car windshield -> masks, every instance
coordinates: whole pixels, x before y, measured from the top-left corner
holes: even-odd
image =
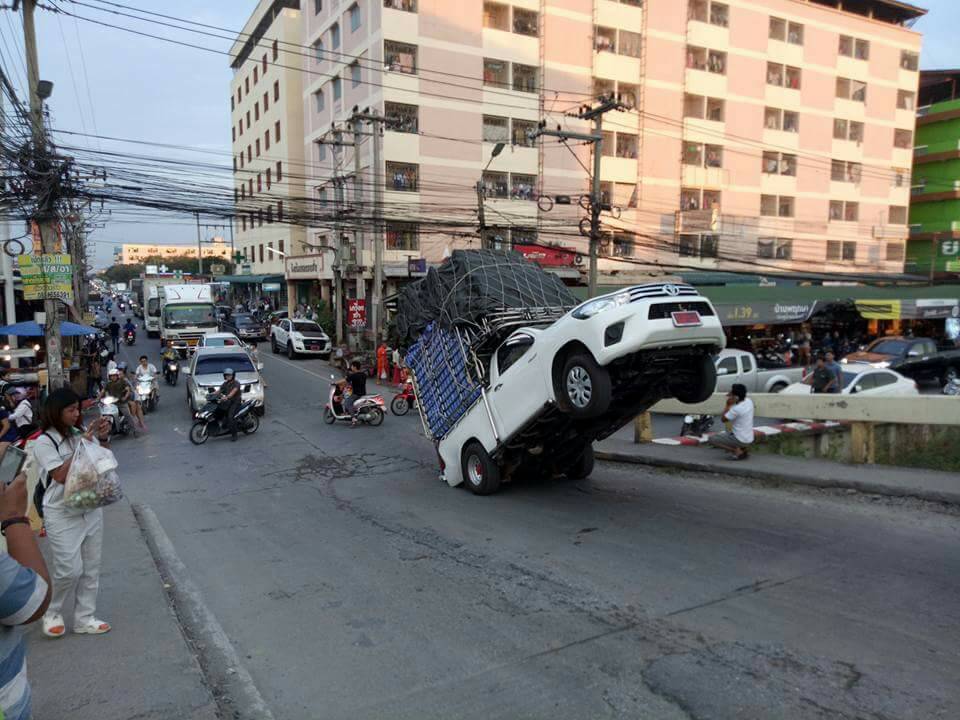
[[[254,326],[258,324],[255,319],[248,315],[235,315],[234,318],[234,323],[237,327],[246,326]]]
[[[893,355],[899,355],[903,354],[907,346],[907,342],[900,340],[879,340],[872,346],[868,348],[869,352]]]
[[[200,375],[222,374],[224,369],[231,368],[238,373],[251,372],[255,372],[254,367],[249,357],[236,353],[237,354],[217,355],[212,355],[205,357],[197,358],[195,374]]]
[[[293,329],[298,332],[313,332],[318,333],[323,331],[317,323],[308,321],[295,321],[293,324]]]
[[[214,307],[209,304],[180,304],[176,305],[167,305],[164,309],[164,325],[170,328],[190,326],[195,327],[216,327],[217,323],[214,314]]]

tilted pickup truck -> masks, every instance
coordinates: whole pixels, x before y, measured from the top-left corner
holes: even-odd
[[[934,340],[929,338],[911,338],[899,336],[888,336],[876,340],[863,350],[849,354],[840,361],[844,364],[863,363],[879,368],[888,368],[917,381],[931,381],[935,380],[944,385],[960,376],[960,349],[950,349],[940,350]]]
[[[748,391],[758,393],[777,393],[791,384],[802,381],[805,369],[801,366],[788,366],[773,368],[764,368],[759,365],[757,357],[751,352],[733,349],[725,349],[716,358],[718,380],[717,385],[717,392],[728,392],[736,382],[745,385]]]

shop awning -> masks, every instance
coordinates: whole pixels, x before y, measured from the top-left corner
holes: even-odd
[[[275,283],[284,283],[284,276],[281,274],[275,274],[265,275],[227,275],[215,277],[215,282],[234,284],[252,284]]]

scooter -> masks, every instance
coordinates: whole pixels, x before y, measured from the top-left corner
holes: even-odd
[[[406,415],[416,402],[416,397],[414,387],[412,382],[405,382],[401,392],[394,397],[391,403],[391,412],[398,416]]]
[[[147,412],[151,412],[156,409],[159,399],[159,394],[153,378],[149,377],[143,377],[138,379],[137,384],[137,391],[144,409]]]
[[[101,398],[99,405],[99,410],[101,417],[107,418],[110,423],[110,435],[128,435],[131,430],[127,417],[120,413],[116,398],[108,395]]]
[[[208,402],[195,414],[195,422],[190,431],[189,436],[191,442],[196,445],[203,445],[209,437],[218,437],[229,435],[230,431],[225,421],[226,419],[217,402],[212,399],[216,391],[208,395]],[[259,418],[253,411],[256,401],[252,398],[241,404],[235,415],[237,426],[237,430],[247,435],[255,433],[259,428]]]
[[[358,398],[354,404],[354,416],[345,412],[341,402],[335,402],[334,398],[337,388],[337,381],[331,375],[330,389],[328,401],[324,408],[323,420],[326,424],[331,425],[338,421],[353,423],[354,420],[374,426],[382,425],[385,415],[385,401],[381,395],[368,395]]]
[[[691,436],[700,437],[709,432],[713,425],[714,420],[712,416],[708,415],[685,415],[680,434],[681,437],[686,436]]]
[[[134,345],[136,339],[136,335],[135,331],[131,330],[125,330],[123,338],[126,345],[130,346]]]
[[[178,381],[179,373],[179,364],[176,360],[166,359],[164,362],[163,373],[166,381],[169,385],[176,386]]]

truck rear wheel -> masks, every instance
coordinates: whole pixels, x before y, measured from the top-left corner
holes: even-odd
[[[471,441],[464,449],[462,457],[462,468],[464,480],[473,493],[479,495],[488,495],[496,492],[500,486],[501,480],[500,468],[478,441]]]
[[[580,454],[570,465],[566,471],[567,477],[573,480],[579,480],[589,477],[592,473],[595,463],[594,453],[592,444],[588,443]]]
[[[599,416],[608,410],[612,396],[612,384],[607,370],[597,364],[589,354],[584,352],[574,352],[567,359],[563,366],[559,384],[562,407],[571,415],[578,418],[590,418]]]
[[[695,362],[688,373],[683,373],[679,379],[670,385],[670,391],[677,400],[686,404],[694,404],[702,402],[709,398],[715,391],[717,382],[717,372],[712,355],[705,355]]]

